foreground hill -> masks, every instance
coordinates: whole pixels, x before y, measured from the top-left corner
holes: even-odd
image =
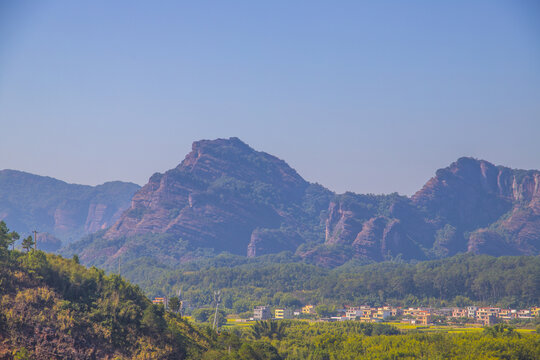
[[[255,150],[236,138],[196,141],[192,150],[178,166],[162,174],[154,174],[146,185],[134,195],[130,208],[106,231],[87,238],[67,249],[66,253],[79,253],[84,263],[108,266],[117,262],[120,256],[129,260],[143,256],[153,258],[159,263],[173,265],[226,251],[235,254],[253,256],[290,251],[307,261],[331,267],[340,265],[350,260],[381,261],[400,258],[406,260],[425,260],[446,257],[462,252],[496,255],[538,255],[540,248],[540,172],[509,169],[471,158],[462,158],[445,169],[441,169],[412,198],[396,195],[362,195],[351,193],[338,195],[317,184],[309,183],[283,161],[269,154]]]
[[[37,250],[31,250],[26,253],[8,250],[10,244],[16,237],[14,232],[10,232],[4,222],[0,220],[0,359],[32,359],[36,360],[65,359],[161,359],[243,359],[247,360],[266,359],[281,359],[273,345],[241,338],[231,333],[218,334],[209,328],[196,326],[160,305],[153,305],[137,286],[132,285],[116,275],[107,276],[104,271],[94,268],[88,269],[79,264],[76,257],[69,260]]]
[[[138,288],[125,282],[118,275],[106,276],[103,271],[94,268],[88,270],[75,262],[38,251],[31,251],[30,253],[10,252],[2,258],[0,295],[2,299],[0,306],[0,358],[5,359],[16,353],[24,354],[29,351],[32,359],[150,359],[184,359],[192,352],[201,352],[208,344],[207,339],[187,323],[151,304]]]
[[[29,359],[172,359],[199,358],[211,345],[210,339],[176,315],[164,311],[162,307],[152,305],[139,288],[128,283],[116,275],[108,276],[101,270],[95,268],[87,269],[78,263],[78,259],[69,260],[37,250],[26,253],[8,250],[11,234],[2,220],[0,229],[0,359]]]
[[[135,184],[116,181],[94,186],[71,184],[52,178],[11,170],[0,170],[0,220],[4,220],[20,231],[24,235],[36,230],[43,234],[40,243],[45,246],[44,250],[54,250],[60,245],[58,239],[66,243],[78,239],[82,236],[111,226],[129,205],[132,196],[140,187]]]

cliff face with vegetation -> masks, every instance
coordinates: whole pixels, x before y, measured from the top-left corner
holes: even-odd
[[[134,195],[130,206],[108,230],[74,245],[68,251],[80,253],[82,261],[92,264],[113,264],[121,256],[131,260],[143,254],[168,264],[181,263],[202,256],[211,256],[224,251],[240,255],[255,256],[290,251],[307,261],[331,267],[340,265],[349,260],[383,261],[397,258],[423,260],[451,256],[462,251],[495,255],[537,255],[540,247],[540,172],[509,169],[471,158],[462,158],[448,167],[440,170],[411,198],[395,194],[383,195],[335,194],[319,185],[308,183],[282,160],[263,152],[256,151],[237,138],[196,141],[192,150],[180,165],[162,174],[154,174],[146,185]]]
[[[83,241],[72,248],[80,254],[82,260],[91,263],[114,262],[119,256],[132,257],[134,252],[147,255],[154,252],[161,260],[174,261],[169,254],[179,252],[176,261],[190,259],[195,249],[211,249],[216,252],[226,251],[237,254],[255,256],[287,250],[294,251],[301,244],[314,239],[320,242],[323,238],[320,214],[327,206],[332,193],[321,186],[308,183],[283,161],[266,153],[255,151],[237,138],[197,142],[193,143],[193,149],[179,166],[162,174],[154,174],[146,185],[134,195],[131,206],[111,228],[93,242]],[[159,242],[164,249],[150,250]],[[152,239],[145,241],[140,239],[151,234]]]
[[[423,260],[451,256],[460,252],[468,252],[498,256],[507,255],[539,255],[540,248],[540,171],[515,170],[470,158],[462,158],[446,168],[438,170],[435,176],[426,183],[424,187],[410,198],[395,195],[385,196],[359,195],[348,193],[337,196],[330,203],[326,219],[326,238],[324,244],[302,254],[318,262],[325,261],[332,252],[338,256],[346,248],[351,257],[380,261],[398,258]]]
[[[413,203],[426,211],[435,227],[451,226],[457,234],[464,234],[465,239],[455,246],[461,251],[466,251],[496,255],[517,255],[521,254],[536,255],[540,249],[540,171],[515,170],[494,165],[488,162],[469,158],[462,158],[447,168],[438,170],[436,175],[418,192],[412,198]],[[453,240],[443,239],[450,242]]]
[[[90,186],[70,184],[48,177],[40,176],[13,170],[1,170],[0,175],[0,220],[4,220],[19,230],[23,234],[28,234],[34,230],[46,234],[44,239],[48,245],[47,250],[52,251],[58,248],[58,241],[52,238],[59,239],[66,243],[76,240],[83,236],[111,226],[120,216],[122,212],[129,206],[131,197],[140,187],[134,183],[116,182],[110,182],[97,186]]]

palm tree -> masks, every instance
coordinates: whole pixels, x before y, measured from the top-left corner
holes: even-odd
[[[251,330],[251,334],[255,339],[259,339],[262,337],[267,337],[271,339],[276,339],[281,340],[285,335],[285,331],[288,325],[286,322],[280,321],[276,321],[269,320],[265,321],[257,321],[253,326]]]

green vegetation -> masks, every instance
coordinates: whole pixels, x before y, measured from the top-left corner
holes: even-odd
[[[278,349],[279,354],[284,358],[292,360],[301,359],[315,360],[332,359],[441,359],[445,358],[462,359],[491,359],[495,358],[514,359],[537,359],[540,355],[540,338],[538,334],[521,335],[515,334],[511,336],[476,333],[460,334],[450,334],[438,333],[428,334],[412,332],[401,333],[391,326],[376,324],[366,324],[354,322],[336,323],[321,323],[311,324],[304,322],[296,322],[288,328],[286,336],[280,341],[267,339],[267,341]]]
[[[245,359],[242,355],[246,348],[241,343],[252,338],[259,349],[276,349],[276,353],[269,351],[261,359],[313,360],[354,359],[507,359],[538,359],[540,355],[540,336],[536,333],[518,333],[509,327],[498,325],[492,328],[487,328],[483,331],[456,333],[447,333],[441,332],[425,333],[413,328],[406,330],[399,330],[394,326],[383,324],[362,323],[354,321],[328,323],[301,321],[261,321],[249,328],[241,328],[234,331],[224,332],[219,336],[221,346],[231,346],[234,357],[222,350],[215,350],[207,359]]]
[[[8,250],[9,245],[16,236],[15,232],[10,232],[4,222],[0,222],[0,339],[0,358],[31,359],[86,359],[95,358],[136,359],[199,359],[210,350],[219,348],[218,335],[209,329],[195,326],[175,313],[166,311],[162,306],[153,305],[138,287],[130,284],[117,275],[106,275],[104,271],[93,267],[88,269],[80,265],[77,258],[69,260],[29,248],[27,253]],[[254,355],[258,356],[265,352],[255,346]],[[250,341],[246,340],[243,345],[250,346]],[[259,357],[243,357],[247,359],[254,359]]]
[[[193,308],[208,306],[213,302],[213,290],[223,290],[223,305],[229,314],[251,312],[254,305],[266,305],[297,308],[304,304],[323,304],[341,308],[344,304],[381,306],[387,303],[404,306],[464,306],[474,304],[498,305],[502,307],[524,307],[540,304],[540,257],[503,257],[497,258],[488,256],[460,255],[445,259],[414,264],[391,262],[363,265],[352,262],[332,270],[294,261],[294,257],[282,256],[249,259],[228,255],[221,255],[212,260],[189,264],[178,270],[167,270],[163,268],[149,276],[151,269],[143,270],[144,266],[138,268],[136,273],[126,273],[131,280],[142,285],[149,295],[163,295],[175,293],[180,289]],[[320,313],[328,315],[329,309],[319,308]],[[150,280],[138,274],[145,274]]]

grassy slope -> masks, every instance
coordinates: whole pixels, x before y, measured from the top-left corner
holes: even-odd
[[[13,352],[29,350],[34,359],[89,359],[93,358],[146,359],[181,359],[191,357],[198,358],[209,346],[210,341],[207,334],[202,333],[183,320],[151,304],[138,288],[126,282],[116,275],[108,276],[101,270],[93,268],[87,269],[74,261],[37,251],[26,254],[13,251],[2,253],[0,272],[0,358],[9,358]]]

